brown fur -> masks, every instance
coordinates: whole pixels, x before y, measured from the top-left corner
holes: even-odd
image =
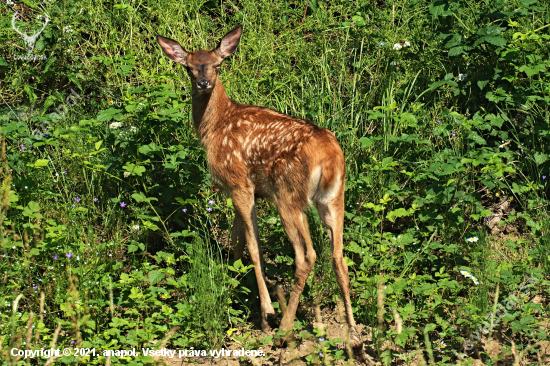
[[[327,228],[333,253],[333,267],[344,299],[347,321],[351,330],[351,341],[357,357],[363,356],[361,336],[356,332],[350,301],[348,268],[343,256],[343,241],[345,162],[342,151],[334,135],[329,131],[304,120],[295,118],[269,109],[241,104],[228,98],[218,76],[218,71],[223,59],[235,51],[242,33],[241,25],[222,38],[217,48],[210,51],[202,50],[188,53],[175,41],[157,35],[158,41],[167,56],[186,67],[192,83],[192,112],[195,129],[201,142],[206,150],[208,163],[214,183],[231,195],[236,211],[232,234],[235,259],[242,258],[244,246],[248,247],[255,269],[261,301],[262,329],[266,331],[270,329],[269,318],[275,314],[266,284],[262,260],[262,251],[259,241],[255,207],[255,198],[261,197],[271,199],[276,205],[286,232],[295,250],[296,275],[293,288],[287,309],[281,322],[280,329],[291,331],[299,299],[316,258],[311,241],[304,211],[309,204],[315,204],[322,220]]]

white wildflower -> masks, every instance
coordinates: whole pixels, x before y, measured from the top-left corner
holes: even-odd
[[[460,271],[461,274],[466,277],[472,277],[471,274],[470,274],[466,271]]]

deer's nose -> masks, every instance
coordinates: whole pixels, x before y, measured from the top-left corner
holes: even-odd
[[[206,89],[208,87],[209,83],[209,81],[207,80],[203,80],[201,81],[197,81],[197,85],[199,89]]]

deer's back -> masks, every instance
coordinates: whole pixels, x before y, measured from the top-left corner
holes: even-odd
[[[335,159],[339,161],[343,171],[343,154],[334,135],[327,129],[321,128],[308,121],[292,117],[270,109],[245,105],[233,101],[231,107],[224,111],[221,118],[211,132],[210,147],[207,147],[209,164],[215,183],[229,191],[245,186],[253,185],[256,197],[271,197],[284,191],[293,195],[295,199],[306,205],[310,194],[311,186],[310,179],[316,168],[321,169],[323,164]],[[342,172],[324,170],[322,170],[325,179],[331,180],[340,178]]]

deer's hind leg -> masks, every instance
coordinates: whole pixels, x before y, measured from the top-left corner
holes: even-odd
[[[350,333],[350,341],[355,357],[360,360],[364,359],[363,343],[360,335],[355,328],[355,323],[352,311],[349,289],[349,279],[348,266],[343,257],[343,234],[344,212],[344,184],[336,180],[333,185],[325,194],[321,194],[319,198],[316,202],[316,206],[320,217],[326,228],[329,236],[332,253],[332,264],[336,279],[341,291],[343,299],[346,318]],[[340,187],[335,185],[341,184]]]
[[[231,239],[233,248],[234,260],[236,261],[243,258],[244,250],[246,243],[246,234],[244,225],[243,220],[241,216],[237,210],[235,213],[235,217],[233,222]]]
[[[316,254],[313,248],[307,224],[307,219],[301,207],[297,206],[290,195],[283,195],[287,197],[281,199],[280,197],[275,201],[278,209],[284,229],[290,240],[295,252],[295,259],[296,271],[292,290],[285,313],[281,322],[279,329],[287,331],[292,330],[295,317],[300,298],[307,280],[316,260]]]

